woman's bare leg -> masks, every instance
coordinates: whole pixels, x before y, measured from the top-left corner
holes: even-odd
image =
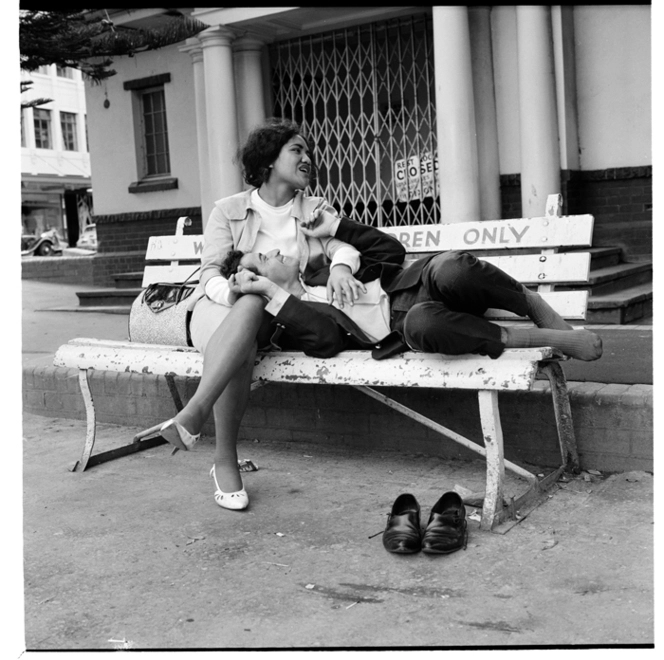
[[[236,445],[239,429],[249,401],[251,380],[256,353],[256,343],[250,351],[245,362],[236,373],[214,405],[213,409],[215,424],[216,444],[215,459],[215,472],[219,488],[224,492],[236,492],[242,488],[243,484],[237,463],[238,459]]]
[[[265,301],[262,297],[250,294],[240,297],[229,313],[211,337],[205,350],[201,380],[195,393],[183,409],[174,418],[190,433],[195,434],[199,433],[213,409],[215,403],[240,370],[245,369],[248,357],[255,355],[256,337],[262,321]],[[245,373],[241,379],[248,378]]]

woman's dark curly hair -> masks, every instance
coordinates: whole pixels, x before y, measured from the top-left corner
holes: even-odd
[[[271,118],[266,123],[252,131],[249,135],[244,145],[238,150],[237,159],[242,167],[242,174],[246,183],[258,188],[266,181],[269,175],[269,167],[278,157],[283,146],[296,135],[302,136],[307,143],[310,151],[312,181],[313,183],[316,169],[314,164],[310,141],[302,132],[300,126],[296,123],[287,119]]]

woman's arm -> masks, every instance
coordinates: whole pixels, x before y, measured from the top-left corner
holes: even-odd
[[[404,263],[406,251],[402,244],[393,236],[371,226],[354,221],[347,218],[336,216],[323,210],[319,210],[313,214],[309,221],[301,224],[301,230],[307,236],[324,240],[329,236],[343,243],[351,245],[361,253],[362,266],[366,267],[378,263],[389,263],[399,265]]]
[[[232,301],[229,296],[230,292],[228,280],[221,275],[220,268],[222,262],[229,250],[233,249],[233,240],[230,228],[230,221],[224,215],[219,208],[215,206],[210,215],[204,231],[204,241],[201,262],[200,280],[208,297],[219,304],[232,305]]]

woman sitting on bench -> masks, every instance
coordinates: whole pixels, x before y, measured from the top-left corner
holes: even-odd
[[[240,424],[248,403],[252,373],[257,349],[270,346],[269,317],[264,311],[265,299],[257,295],[240,295],[241,276],[225,279],[220,270],[222,260],[230,250],[267,252],[275,249],[299,262],[302,276],[313,284],[326,284],[329,297],[352,297],[360,285],[352,276],[359,266],[359,251],[333,238],[307,239],[299,229],[300,223],[314,217],[324,209],[336,215],[336,211],[323,198],[307,196],[302,193],[313,179],[314,169],[309,142],[302,134],[298,125],[286,120],[271,120],[250,134],[239,154],[245,180],[253,189],[217,201],[205,228],[200,283],[191,298],[189,329],[192,343],[204,356],[202,377],[194,396],[175,417],[140,434],[143,438],[158,434],[179,449],[188,450],[198,441],[202,427],[212,411],[215,419],[216,451],[211,472],[216,488],[214,497],[219,506],[231,509],[245,509],[249,504],[237,463],[236,443]]]

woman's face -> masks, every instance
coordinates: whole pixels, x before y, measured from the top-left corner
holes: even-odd
[[[267,183],[271,185],[278,183],[285,183],[289,185],[295,190],[304,190],[309,184],[312,172],[312,164],[308,146],[306,140],[300,135],[295,135],[282,147],[278,157],[272,165]]]

